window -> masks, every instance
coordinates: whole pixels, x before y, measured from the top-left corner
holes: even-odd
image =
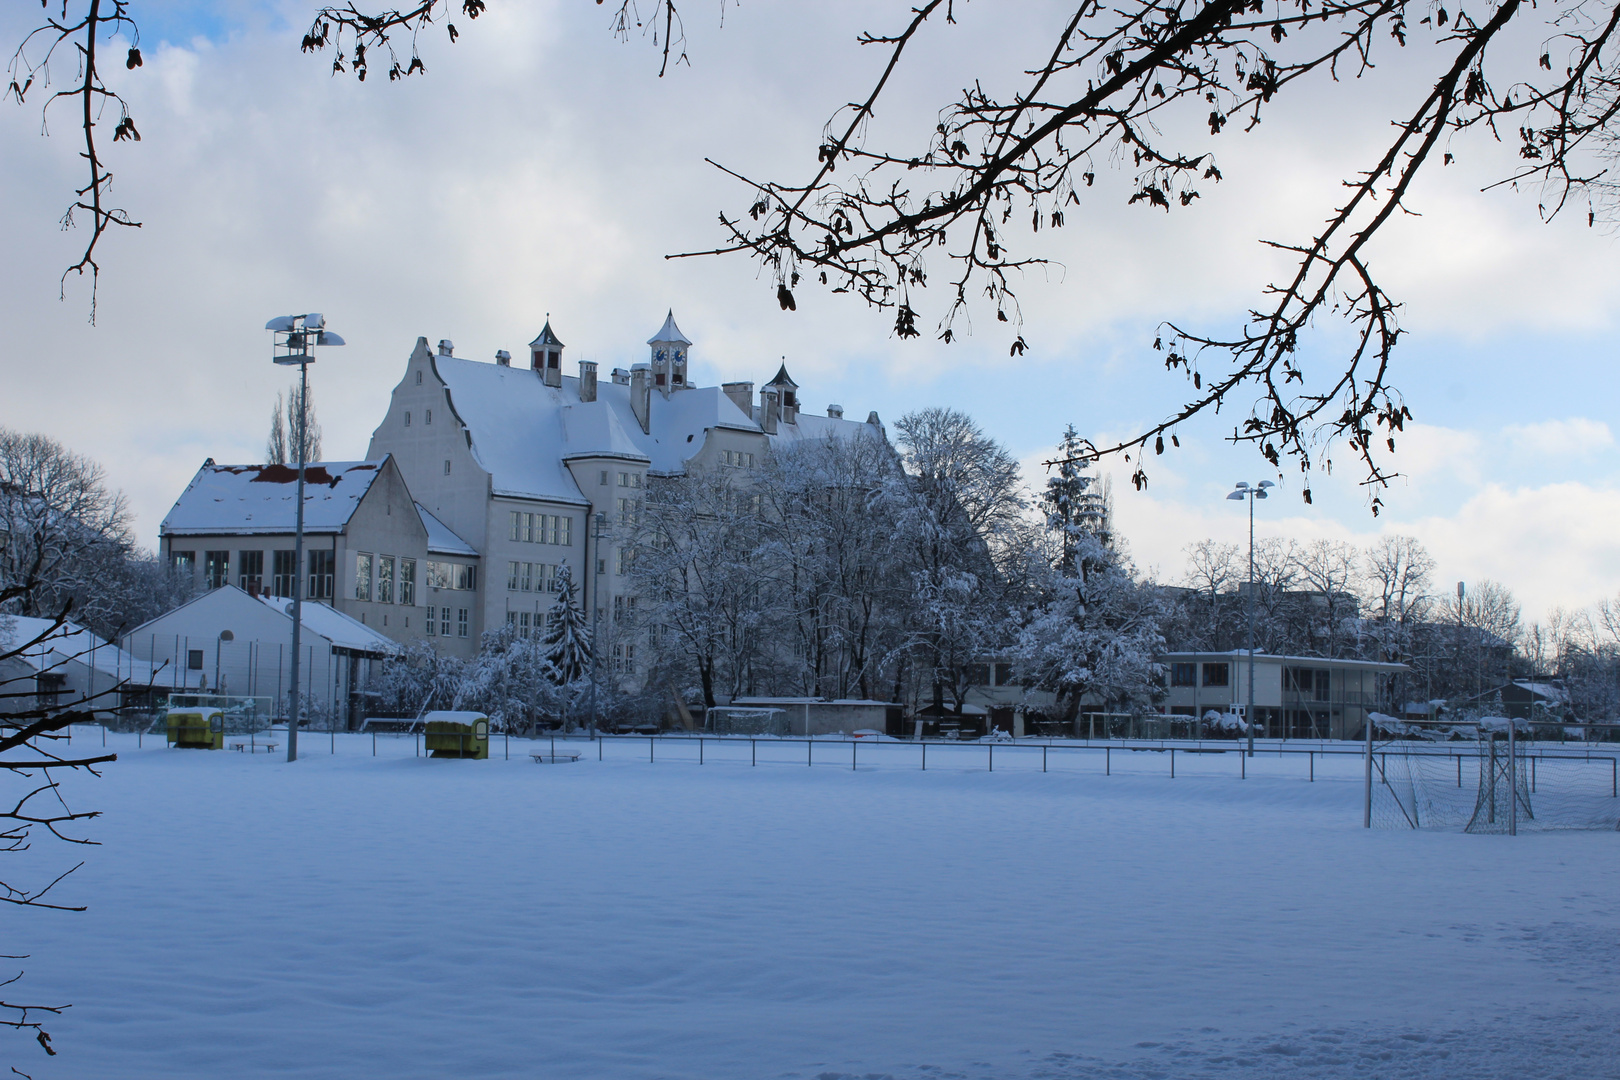
[[[432,421],[432,412],[430,408],[425,411],[425,419],[424,421],[426,425],[431,425]]]
[[[316,550],[309,553],[308,588],[307,598],[331,600],[334,594],[335,553],[329,550]]]
[[[212,589],[220,588],[229,581],[229,551],[207,551],[205,555],[204,580],[205,588]]]
[[[427,636],[435,636],[437,624],[436,620],[437,614],[437,610],[435,606],[428,606],[426,609],[426,626],[425,631]]]
[[[642,480],[641,474],[630,472],[620,472],[618,475],[618,487],[640,489]]]
[[[623,497],[617,499],[618,522],[619,526],[633,526],[637,524],[639,513],[639,501],[633,498]]]
[[[1014,664],[1002,662],[994,664],[994,677],[996,686],[1006,686],[1012,684],[1014,680]]]
[[[414,605],[416,569],[416,559],[401,558],[399,566],[399,594],[398,603],[407,606]]]
[[[263,551],[239,551],[238,556],[239,587],[255,594],[263,589],[264,555]]]
[[[990,670],[988,664],[968,664],[963,668],[967,684],[971,686],[988,686],[990,681]]]
[[[617,551],[617,574],[622,576],[630,574],[633,570],[635,549],[628,545],[621,545]]]
[[[188,576],[194,574],[196,561],[195,551],[171,551],[171,559],[173,567],[176,573]]]
[[[428,563],[427,578],[428,587],[436,589],[467,590],[476,590],[476,566],[432,561]]]
[[[610,475],[608,470],[600,470],[600,484],[603,486],[608,486],[610,482],[609,475]]]
[[[188,670],[197,671],[203,670],[204,660],[204,650],[200,649],[192,649],[187,651],[187,664]]]
[[[278,550],[273,553],[272,595],[279,597],[292,597],[298,571],[295,562],[295,550]]]
[[[541,543],[562,546],[571,546],[571,518],[565,515],[556,515],[511,511],[509,515],[509,539],[518,542]]]
[[[1197,685],[1197,664],[1178,662],[1171,665],[1171,687],[1193,687]]]
[[[445,476],[451,474],[451,459],[445,459],[443,471]]]
[[[1320,701],[1330,701],[1330,685],[1331,673],[1327,670],[1317,670],[1315,674],[1315,700]]]
[[[421,385],[423,381],[423,374],[420,370],[416,374],[416,380],[415,378],[416,385]]]
[[[613,645],[612,656],[612,668],[617,673],[626,674],[634,671],[635,645],[627,643]]]
[[[1307,694],[1311,693],[1314,687],[1314,674],[1312,670],[1307,668],[1288,667],[1283,670],[1283,686],[1285,690],[1294,692]]]
[[[1203,686],[1208,687],[1224,687],[1229,685],[1229,665],[1225,663],[1206,663],[1202,664],[1203,672]]]
[[[526,539],[524,525],[526,514],[513,510],[509,514],[509,541],[520,542]]]
[[[407,410],[404,414],[404,427],[411,427],[411,412]]]
[[[457,637],[465,638],[469,636],[469,613],[468,609],[463,608],[457,610]]]
[[[369,553],[360,552],[356,557],[356,572],[354,598],[360,601],[368,601],[372,599],[372,586],[373,556]]]
[[[632,596],[615,596],[613,607],[613,619],[616,624],[632,623],[636,615],[637,598]]]
[[[42,672],[36,676],[36,706],[43,708],[53,708],[59,705],[61,694],[66,685],[66,675],[59,672]]]
[[[440,636],[450,636],[451,630],[451,609],[448,607],[440,607]]]
[[[394,603],[396,558],[392,556],[384,555],[377,560],[377,603],[390,604]]]
[[[754,455],[750,452],[723,450],[721,454],[721,462],[724,466],[736,468],[751,468],[754,464]]]

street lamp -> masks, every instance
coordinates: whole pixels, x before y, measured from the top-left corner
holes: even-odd
[[[1254,733],[1255,715],[1254,692],[1254,614],[1255,598],[1254,575],[1254,500],[1268,498],[1267,489],[1276,485],[1269,481],[1262,481],[1252,487],[1246,482],[1238,482],[1235,490],[1227,496],[1227,500],[1247,500],[1249,509],[1249,550],[1247,644],[1248,660],[1246,725],[1247,729],[1247,755],[1252,758],[1254,753]]]
[[[297,730],[300,709],[299,684],[304,515],[305,459],[307,432],[307,366],[316,359],[310,349],[316,346],[341,346],[346,343],[340,336],[325,329],[324,316],[318,313],[273,318],[264,329],[274,332],[273,363],[285,366],[297,365],[300,370],[299,412],[296,441],[297,471],[295,544],[292,589],[292,646],[288,711],[288,762],[297,760]]]

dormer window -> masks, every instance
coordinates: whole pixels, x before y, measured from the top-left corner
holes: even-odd
[[[783,393],[783,406],[789,408],[796,407],[795,393],[791,390],[785,390]]]

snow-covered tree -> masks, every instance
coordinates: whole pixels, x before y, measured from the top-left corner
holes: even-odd
[[[1023,515],[1026,502],[1016,460],[962,412],[933,407],[905,415],[896,424],[904,469],[886,486],[913,592],[908,614],[912,651],[927,672],[936,706],[949,694],[959,711],[969,689],[970,668],[1002,644],[1005,614],[1012,599],[1009,587],[1024,566],[1029,530]]]
[[[1089,536],[1108,544],[1113,536],[1107,497],[1095,474],[1091,471],[1092,461],[1086,456],[1093,448],[1088,440],[1082,440],[1070,424],[1065,429],[1057,451],[1059,459],[1056,473],[1048,479],[1041,501],[1048,529],[1058,536],[1061,545],[1060,568],[1064,573],[1073,574],[1079,549]]]
[[[1013,651],[1017,676],[1026,687],[1056,694],[1061,719],[1072,719],[1087,697],[1105,711],[1133,711],[1147,707],[1161,696],[1162,665],[1155,659],[1165,646],[1160,624],[1165,612],[1156,586],[1136,580],[1131,565],[1107,525],[1107,517],[1091,494],[1091,478],[1082,473],[1060,474],[1048,486],[1045,502],[1049,562],[1033,580],[1035,600],[1008,620],[1017,643]],[[1072,426],[1064,434],[1065,446],[1076,442]]]
[[[558,597],[548,615],[546,634],[543,639],[544,657],[551,667],[553,682],[560,685],[572,684],[590,675],[592,659],[592,638],[590,622],[580,605],[576,586],[565,563],[557,569]]]

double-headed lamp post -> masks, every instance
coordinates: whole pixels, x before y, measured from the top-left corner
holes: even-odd
[[[307,434],[307,367],[315,358],[311,349],[316,346],[341,346],[346,343],[340,336],[325,329],[324,317],[318,313],[273,318],[267,323],[265,329],[274,332],[273,361],[279,365],[300,367],[300,383],[296,441],[297,471],[295,545],[292,581],[292,619],[290,683],[288,694],[288,718],[287,761],[292,762],[297,760],[297,733],[300,711],[299,681],[300,677],[301,614],[303,563],[304,499]]]
[[[1262,481],[1252,486],[1246,482],[1238,482],[1235,489],[1226,498],[1230,500],[1247,500],[1249,511],[1248,607],[1247,630],[1247,705],[1245,719],[1247,731],[1247,755],[1253,758],[1254,744],[1255,707],[1254,700],[1254,640],[1255,618],[1254,547],[1254,500],[1268,498],[1267,490],[1275,485],[1269,481]]]

